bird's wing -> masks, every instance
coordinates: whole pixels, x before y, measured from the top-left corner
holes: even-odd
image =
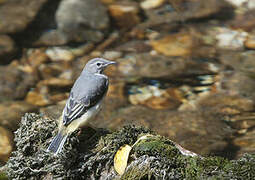
[[[96,83],[96,85],[91,85],[90,88],[85,88],[87,89],[82,92],[83,96],[82,94],[81,98],[77,97],[75,99],[75,95],[74,92],[71,92],[68,100],[64,109],[63,114],[63,125],[67,126],[68,125],[74,120],[80,117],[85,113],[86,113],[88,109],[95,105],[103,98],[106,93],[108,89],[108,79],[103,79],[105,80],[101,80],[100,83]]]

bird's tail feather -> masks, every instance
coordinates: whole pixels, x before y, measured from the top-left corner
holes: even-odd
[[[61,152],[62,149],[65,142],[67,138],[67,135],[63,135],[62,132],[59,132],[54,138],[49,146],[47,150],[52,152],[56,155],[60,152]]]

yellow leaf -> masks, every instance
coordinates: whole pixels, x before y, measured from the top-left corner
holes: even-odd
[[[129,156],[130,150],[131,152],[132,147],[128,145],[125,145],[121,147],[120,148],[116,153],[114,159],[114,167],[117,173],[121,175],[123,175],[125,171],[127,164]]]

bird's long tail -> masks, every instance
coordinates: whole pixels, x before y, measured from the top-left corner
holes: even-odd
[[[59,132],[54,138],[49,146],[47,150],[53,152],[56,156],[60,151],[61,153],[61,151],[66,140],[68,135],[64,135],[62,132]]]

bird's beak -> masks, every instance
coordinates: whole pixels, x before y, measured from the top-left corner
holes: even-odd
[[[108,61],[107,63],[107,67],[109,65],[117,64],[117,62],[113,61]]]

